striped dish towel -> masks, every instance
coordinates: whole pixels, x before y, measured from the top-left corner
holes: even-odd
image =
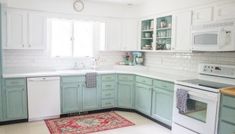
[[[93,73],[86,73],[85,77],[86,79],[86,88],[96,88],[97,86],[97,73],[93,72],[95,73],[91,72]]]

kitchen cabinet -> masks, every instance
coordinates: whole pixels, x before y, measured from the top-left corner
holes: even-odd
[[[83,104],[83,111],[86,111],[95,110],[99,108],[99,97],[98,88],[86,88],[84,83],[83,92],[83,96],[82,94],[83,102],[82,100]]]
[[[221,20],[230,19],[234,19],[235,17],[235,7],[234,9],[235,5],[235,2],[230,3],[232,2],[229,3],[219,4],[216,5],[214,9],[215,13],[214,12],[215,18],[215,20]]]
[[[219,134],[231,134],[235,133],[235,98],[234,96],[222,95],[221,100],[220,110],[219,125],[218,129]]]
[[[8,9],[7,12],[7,41],[6,45],[3,45],[3,48],[6,49],[21,49],[26,48],[27,44],[26,43],[26,35],[27,29],[26,31],[27,23],[27,12],[25,11],[13,9]]]
[[[151,104],[152,90],[152,86],[147,85],[139,83],[136,83],[135,90],[135,109],[140,112],[149,116],[150,116],[151,112]]]
[[[117,51],[121,50],[122,36],[122,29],[121,31],[122,24],[121,20],[117,19],[109,19],[106,23],[106,43],[105,50],[112,51]]]
[[[152,103],[152,116],[153,118],[162,122],[170,126],[171,126],[172,120],[173,103],[174,85],[175,84],[167,82],[156,80],[154,82],[153,92]]]
[[[46,19],[43,15],[43,14],[37,12],[33,12],[17,9],[10,9],[10,7],[7,11],[7,41],[6,45],[3,46],[4,49],[44,49],[46,45]]]
[[[120,74],[122,75],[118,75],[118,107],[124,108],[128,108],[132,109],[133,107],[134,91],[134,84],[133,79],[134,81],[134,76],[132,75],[124,75]]]
[[[82,96],[83,84],[85,80],[85,78],[81,76],[68,76],[66,77],[62,77],[61,80],[61,110],[62,114],[64,114],[80,112],[82,111]]]
[[[82,87],[81,84],[83,83],[70,83],[66,84],[67,83],[63,84],[61,91],[62,89],[62,96],[61,101],[62,105],[61,110],[62,114],[73,113],[80,112],[82,110],[82,106],[81,102],[83,101],[80,100],[82,91]]]
[[[176,13],[175,16],[175,25],[176,23],[175,30],[175,46],[173,46],[172,50],[179,51],[191,51],[192,49],[191,32],[192,16],[192,12],[190,11],[186,11],[184,12]],[[185,34],[182,34],[183,33]]]
[[[116,75],[114,74],[108,74],[104,75],[101,75],[101,108],[111,108],[116,106],[116,101],[117,97],[116,96],[117,92],[116,83]]]
[[[46,19],[44,15],[40,13],[34,12],[29,12],[28,15],[28,44],[28,48],[33,49],[45,49],[47,31],[46,33]]]
[[[193,12],[193,24],[202,23],[213,21],[213,7],[204,7],[202,8],[194,9]]]
[[[3,100],[2,89],[2,83],[1,85],[2,80],[0,78],[0,122],[3,121],[3,106],[2,108],[3,104]]]
[[[23,119],[27,119],[28,114],[27,111],[27,97],[26,84],[26,80],[23,78],[18,78],[16,79],[5,79],[4,81],[5,99],[4,103],[5,102],[4,106],[5,110],[4,109],[5,115],[5,120],[14,120]]]
[[[138,24],[137,20],[133,19],[108,19],[106,23],[106,45],[104,49],[104,50],[111,51],[120,51],[137,50],[138,48],[137,44],[137,39],[138,33],[137,35],[138,28]]]
[[[122,21],[122,37],[121,50],[126,51],[134,51],[138,50],[138,21],[134,19],[126,19]]]

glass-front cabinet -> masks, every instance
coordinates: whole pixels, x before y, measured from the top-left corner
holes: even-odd
[[[153,43],[154,27],[154,19],[149,19],[147,20],[143,20],[141,26],[142,26],[141,29],[141,50],[153,50]]]
[[[154,17],[156,18],[150,19],[142,20],[141,25],[141,50],[154,50],[152,51],[161,50],[171,50],[172,46],[172,25],[173,19],[172,15],[167,15],[169,16]]]
[[[156,50],[170,50],[171,48],[172,26],[172,16],[168,16],[164,17],[161,17],[156,19],[157,23],[155,24],[157,25],[156,32],[157,33],[156,36]]]

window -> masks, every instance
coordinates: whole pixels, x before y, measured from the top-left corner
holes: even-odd
[[[105,24],[100,22],[84,21],[71,20],[59,19],[50,19],[49,24],[50,31],[49,35],[51,48],[51,56],[54,57],[94,57],[95,51],[98,50],[96,46],[104,46],[105,42]]]

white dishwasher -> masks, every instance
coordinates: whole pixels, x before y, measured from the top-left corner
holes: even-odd
[[[29,78],[27,79],[28,97],[28,107],[29,121],[41,120],[46,119],[59,117],[60,115],[60,77],[37,77],[35,78]]]

